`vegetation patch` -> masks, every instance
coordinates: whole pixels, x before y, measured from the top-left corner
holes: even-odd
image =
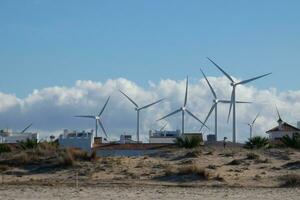
[[[300,175],[298,174],[287,174],[289,175],[285,175],[280,177],[280,181],[282,182],[281,186],[284,187],[300,187]]]
[[[199,137],[194,136],[190,138],[188,137],[177,137],[175,140],[175,144],[179,147],[189,149],[195,148],[200,146],[203,142],[200,138],[201,137]]]
[[[300,135],[296,135],[292,137],[291,137],[287,135],[285,137],[284,135],[282,139],[281,137],[281,142],[282,142],[284,146],[291,148],[298,149],[300,149]]]
[[[255,136],[255,137],[249,139],[244,146],[245,148],[250,149],[255,149],[268,148],[269,146],[269,142],[268,138],[259,136]]]
[[[5,144],[0,144],[0,154],[4,153],[11,152],[11,149],[9,145]]]
[[[247,154],[247,159],[250,160],[259,160],[260,156],[259,155],[252,152]]]

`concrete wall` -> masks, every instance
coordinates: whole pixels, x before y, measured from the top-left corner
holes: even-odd
[[[86,151],[90,151],[92,148],[94,143],[94,139],[93,134],[90,134],[85,137],[76,137],[78,136],[72,137],[67,137],[63,135],[60,135],[59,140],[59,146],[63,148],[79,148]]]
[[[150,136],[149,143],[156,144],[174,144],[174,142],[176,138],[166,137],[158,138],[160,137],[155,137],[151,138]]]

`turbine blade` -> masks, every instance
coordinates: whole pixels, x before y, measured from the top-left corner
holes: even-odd
[[[204,126],[209,129],[202,121],[193,114],[188,110],[186,109],[185,111],[191,116],[199,122]]]
[[[250,104],[253,102],[241,101],[236,101],[236,103],[245,104],[249,103]],[[232,102],[228,100],[219,100],[220,103],[227,103],[227,104]]]
[[[162,120],[168,117],[177,113],[181,111],[182,109],[181,108],[177,110],[161,118],[156,121],[158,121]]]
[[[119,90],[130,102],[136,106],[136,108],[140,108],[139,107],[136,102],[135,102],[128,96],[123,92],[120,90]]]
[[[100,112],[98,116],[100,117],[101,115],[104,111],[110,99],[110,98],[109,96],[105,104]]]
[[[281,118],[281,116],[278,108],[276,104],[276,108],[277,114],[279,118],[280,120]]]
[[[27,126],[24,130],[21,131],[21,134],[26,132],[33,124],[32,122],[31,124]]]
[[[238,85],[245,84],[253,81],[264,77],[269,75],[273,73],[268,73],[260,76],[259,76],[246,80],[240,82],[235,85]]]
[[[185,94],[184,107],[185,107],[187,103],[188,91],[188,77],[187,75],[186,84],[186,90]]]
[[[218,102],[223,103],[225,103],[228,104],[232,102],[228,100],[219,100]]]
[[[214,104],[211,108],[204,122],[205,125],[207,121],[215,108],[216,104]],[[200,130],[201,131],[202,130],[204,125],[203,124]]]
[[[203,69],[200,69],[209,87],[215,99],[217,99],[217,96],[213,88],[208,80],[206,76],[202,70]]]
[[[156,101],[141,108],[138,110],[142,110],[152,106],[164,100],[165,99],[161,99],[157,101]]]
[[[215,65],[228,79],[233,83],[234,83],[234,81],[228,73],[227,73],[219,66],[213,61],[209,58],[207,56],[207,59]]]
[[[234,101],[233,97],[234,89],[233,89],[231,97],[230,105],[229,112],[227,120],[227,123],[229,123],[229,121],[231,113],[232,108]]]
[[[78,116],[74,116],[74,117],[81,118],[88,118],[95,119],[95,116],[91,115],[82,115]]]
[[[160,130],[161,131],[163,131],[166,127],[168,124],[167,122]]]
[[[252,123],[252,125],[255,123],[260,114],[261,113],[258,113]]]
[[[241,101],[236,101],[236,103],[243,104],[251,104],[253,102]]]
[[[101,121],[99,120],[97,120],[99,125],[100,125],[100,126],[106,137],[107,139],[108,137],[106,131]]]

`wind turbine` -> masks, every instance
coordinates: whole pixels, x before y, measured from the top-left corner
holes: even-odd
[[[119,91],[135,106],[135,110],[137,113],[137,134],[136,132],[137,136],[137,142],[140,142],[139,137],[140,120],[140,111],[150,107],[164,100],[165,99],[161,99],[150,104],[146,105],[142,107],[139,107],[137,103],[130,98],[130,97],[120,90]]]
[[[231,96],[230,109],[229,107],[228,122],[230,117],[231,111],[232,108],[233,110],[233,143],[236,143],[236,87],[239,85],[243,85],[245,84],[253,81],[264,77],[269,75],[272,73],[269,73],[259,76],[253,78],[238,82],[235,82],[231,76],[227,73],[219,66],[213,61],[209,58],[206,58],[222,72],[230,81],[233,88]]]
[[[195,119],[203,125],[208,128],[204,123],[191,112],[186,108],[187,104],[188,94],[188,78],[187,76],[186,83],[186,89],[184,102],[183,106],[171,113],[157,120],[158,121],[162,120],[179,112],[183,113],[182,114],[182,134],[184,134],[185,122],[184,120],[185,116],[185,112],[186,112]]]
[[[260,114],[258,113],[255,118],[252,122],[253,123],[248,123],[247,125],[249,126],[250,130],[250,140],[253,136],[253,132],[252,134],[253,131],[253,128],[256,121]]]
[[[101,121],[101,116],[103,113],[109,101],[110,97],[109,96],[106,102],[98,115],[84,115],[74,116],[80,118],[85,118],[94,119],[95,121],[95,127],[96,137],[98,137],[98,124],[99,124],[107,139],[108,137],[106,131]]]
[[[215,112],[215,137],[217,141],[218,135],[218,104],[220,103],[229,104],[232,102],[228,100],[222,100],[218,99],[217,95],[206,76],[202,70],[203,69],[200,69],[210,89],[212,93],[214,98],[213,100],[213,104],[204,122],[205,125],[207,121],[211,115],[214,110]],[[235,103],[250,103],[252,102],[248,102],[238,101]],[[200,128],[200,132],[204,126],[202,124],[201,130]]]

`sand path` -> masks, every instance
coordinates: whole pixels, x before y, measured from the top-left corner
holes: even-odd
[[[61,187],[33,186],[0,186],[0,200],[12,200],[16,199],[29,200],[35,199],[42,200],[58,200],[62,199],[81,200],[96,200],[94,199],[109,200],[117,199],[126,200],[135,200],[142,199],[146,200],[171,199],[169,200],[183,199],[196,200],[203,199],[207,200],[216,199],[249,200],[253,199],[276,200],[291,200],[295,199],[299,200],[300,194],[300,188],[296,189],[275,188],[269,189],[258,188],[254,189],[234,188],[194,188],[172,187],[147,186],[135,187],[115,186],[107,187],[109,186],[101,187],[84,187],[77,190],[74,188],[65,186]]]

